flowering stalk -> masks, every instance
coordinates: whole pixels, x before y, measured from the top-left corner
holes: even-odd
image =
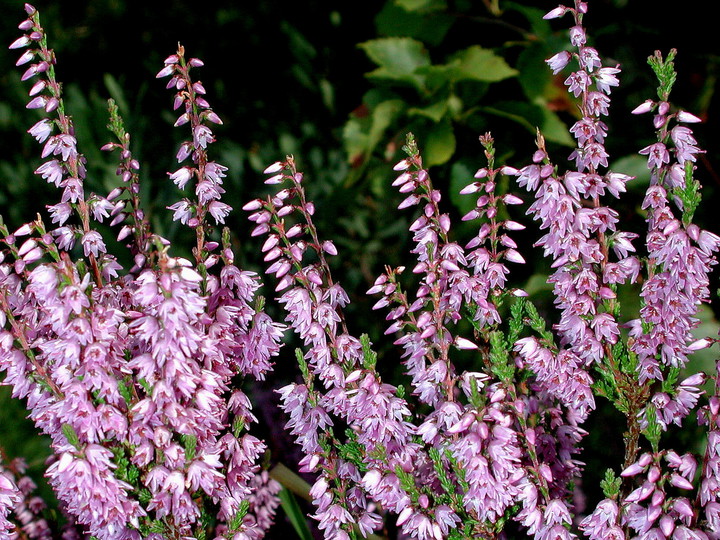
[[[707,539],[720,537],[720,384],[716,369],[713,394],[703,402],[704,372],[681,375],[691,353],[720,340],[693,337],[699,306],[709,300],[709,279],[720,237],[691,223],[700,197],[693,164],[701,151],[688,125],[699,119],[669,105],[674,53],[649,61],[659,78],[658,100],[648,100],[633,112],[652,113],[657,142],[644,148],[652,178],[643,203],[648,229],[643,260],[633,256],[635,235],[618,229],[619,214],[603,203],[609,194],[618,199],[630,177],[609,170],[605,142],[611,90],[618,85],[619,67],[604,67],[597,51],[588,45],[583,22],[589,5],[579,0],[571,7],[557,6],[545,18],[571,15],[570,49],[547,59],[554,73],[577,66],[564,82],[578,102],[580,119],[570,128],[578,143],[570,156],[574,168],[560,174],[539,132],[532,163],[520,169],[497,165],[492,135],[480,137],[487,162],[461,192],[476,199],[463,221],[479,220],[476,235],[464,246],[453,239],[450,220],[413,136],[409,135],[393,184],[404,197],[398,209],[418,208],[412,225],[414,268],[387,268],[367,292],[382,295],[373,308],[388,308],[386,320],[410,380],[409,392],[389,384],[378,373],[378,357],[366,334],[355,338],[343,313],[350,298],[329,270],[336,245],[319,237],[303,177],[292,156],[265,169],[277,192],[245,204],[261,247],[289,326],[302,342],[295,355],[303,380],[278,389],[289,430],[302,450],[299,471],[316,475],[308,494],[324,538],[371,537],[377,532],[427,540],[478,538],[499,540],[516,530],[538,540],[570,539],[582,534],[592,539]],[[210,160],[211,124],[222,124],[190,70],[203,64],[179,47],[158,74],[175,93],[176,126],[189,125],[192,137],[177,150],[178,170],[167,174],[181,190],[192,183],[195,194],[170,206],[174,219],[195,230],[193,261],[175,257],[168,241],[153,233],[141,205],[139,168],[115,105],[110,103],[112,142],[102,148],[121,152],[118,173],[123,183],[106,197],[83,194],[84,165],[54,72],[54,61],[35,9],[27,4],[22,36],[10,47],[27,49],[17,64],[32,64],[22,79],[40,78],[32,88],[30,105],[49,114],[29,131],[44,146],[38,174],[63,189],[60,202],[48,208],[55,229],[48,231],[41,216],[13,231],[0,220],[0,369],[15,398],[26,399],[30,417],[52,443],[46,475],[70,521],[64,538],[91,535],[100,539],[221,538],[240,540],[261,538],[272,524],[280,487],[258,463],[267,446],[249,432],[255,417],[250,400],[236,382],[264,380],[279,350],[285,328],[265,314],[258,276],[235,267],[228,229],[214,237],[231,208],[221,201],[226,167]],[[511,286],[509,263],[525,263],[512,234],[525,226],[508,217],[508,208],[523,201],[499,189],[501,175],[514,176],[535,198],[528,211],[544,233],[537,243],[550,260],[558,322],[550,329],[525,291]],[[577,458],[596,395],[609,399],[627,418],[626,452],[619,476],[609,468],[601,485],[605,498],[586,512],[577,483],[584,465]],[[51,537],[21,461],[0,462],[0,535]],[[663,447],[663,433],[673,424],[685,430],[689,413],[698,406],[699,421],[709,432],[703,457]],[[119,240],[128,240],[134,266],[124,272],[90,219],[120,225]],[[617,292],[641,280],[641,310],[635,320],[624,321]],[[77,239],[83,247],[83,259],[71,251]]]
[[[29,18],[20,28],[31,33],[13,43],[14,48],[40,41],[39,49],[26,52],[19,63],[41,58],[27,73],[47,73],[48,80],[33,86],[31,105],[59,111],[57,120],[43,120],[29,131],[42,142],[47,140],[42,156],[59,155],[37,171],[64,188],[61,203],[50,207],[51,217],[60,227],[48,234],[41,217],[12,233],[0,222],[3,246],[0,256],[0,304],[4,329],[0,334],[0,367],[16,398],[26,398],[32,421],[50,438],[54,459],[45,473],[67,513],[92,536],[102,539],[156,537],[201,537],[213,532],[218,538],[254,539],[262,537],[273,521],[279,486],[257,465],[266,445],[247,431],[255,420],[249,398],[232,383],[237,377],[263,379],[279,349],[283,328],[264,313],[257,277],[234,266],[227,230],[218,243],[208,240],[207,212],[221,223],[230,207],[219,201],[224,167],[208,161],[205,149],[213,137],[204,121],[220,122],[201,96],[202,84],[191,82],[181,52],[165,64],[179,93],[175,104],[184,105],[195,138],[181,147],[182,160],[190,155],[198,167],[186,169],[199,178],[190,226],[196,229],[195,263],[169,255],[170,243],[151,232],[140,205],[138,168],[116,109],[111,102],[111,129],[119,140],[104,147],[121,149],[119,173],[128,187],[114,190],[108,198],[82,196],[84,158],[76,153],[71,121],[64,112],[52,66],[55,58],[45,43],[37,12],[28,4]],[[113,226],[125,222],[127,208],[134,223],[121,231],[120,237],[133,232],[134,267],[126,274],[106,249],[100,233],[89,229],[90,212],[98,221],[113,214]],[[75,237],[79,235],[91,268],[70,253]],[[3,479],[2,505],[19,504]],[[81,216],[81,231],[65,224],[74,210]],[[209,255],[222,244],[221,255]],[[57,125],[60,135],[50,135]]]
[[[118,241],[122,241],[132,234],[133,243],[129,246],[135,265],[130,271],[136,273],[146,266],[145,253],[151,252],[151,236],[149,223],[141,206],[140,199],[139,162],[133,158],[130,146],[130,134],[126,132],[117,106],[113,100],[109,100],[108,106],[110,117],[108,128],[115,136],[119,142],[109,142],[101,148],[107,151],[119,149],[121,161],[116,172],[123,182],[123,186],[116,188],[108,195],[107,200],[111,202],[115,201],[112,210],[113,219],[110,225],[116,225],[125,221],[129,214],[132,218],[132,225],[123,225],[117,237]],[[123,192],[129,196],[124,199],[119,199]]]
[[[99,233],[90,227],[90,213],[99,221],[108,216],[108,211],[111,206],[107,200],[94,194],[86,199],[83,185],[86,172],[84,156],[78,152],[72,119],[66,114],[60,85],[56,79],[54,66],[56,61],[54,51],[48,48],[46,35],[40,24],[39,15],[33,6],[24,4],[28,18],[20,24],[20,29],[26,33],[11,44],[10,49],[25,48],[32,45],[38,48],[29,48],[21,55],[16,65],[24,65],[34,61],[21,76],[22,81],[38,77],[29,92],[31,99],[26,107],[32,109],[42,109],[49,115],[55,113],[55,118],[43,118],[28,131],[40,143],[44,143],[42,158],[53,156],[34,172],[63,190],[61,202],[51,208],[54,223],[58,223],[58,228],[52,231],[60,248],[68,250],[79,240],[92,269],[94,280],[101,286],[103,278],[102,271],[108,265],[114,266],[114,260],[106,254],[106,247]],[[80,217],[80,228],[64,225],[73,211]]]
[[[344,290],[333,280],[326,257],[338,254],[332,241],[321,241],[313,222],[314,205],[306,199],[303,184],[303,174],[297,171],[294,160],[289,156],[285,162],[272,164],[265,172],[271,175],[266,184],[286,185],[276,195],[246,203],[244,209],[251,212],[249,219],[257,224],[252,235],[269,234],[262,248],[269,266],[266,272],[274,273],[279,280],[276,290],[284,291],[279,301],[288,313],[287,320],[308,348],[307,353],[297,352],[305,384],[291,384],[280,390],[284,409],[290,416],[289,426],[306,454],[300,464],[301,470],[321,472],[311,492],[318,510],[315,516],[328,539],[354,534],[352,524],[365,536],[381,523],[378,513],[369,511],[366,493],[372,496],[386,509],[399,514],[413,499],[401,485],[397,469],[412,462],[418,446],[411,442],[409,425],[405,420],[411,413],[395,388],[382,382],[375,369],[375,356],[366,337],[356,338],[348,333],[342,310],[349,300]],[[343,442],[335,431],[329,428],[335,424],[330,415],[336,416],[349,425],[350,440]],[[294,214],[299,222],[292,225],[286,223]],[[362,490],[351,488],[353,482],[362,485]],[[315,379],[320,382],[324,390],[315,387]],[[349,450],[337,452],[338,445]],[[413,525],[405,525],[409,532]]]
[[[209,233],[208,214],[214,219],[216,224],[222,224],[231,209],[229,205],[220,201],[221,195],[226,191],[221,188],[227,167],[208,159],[207,147],[215,141],[213,133],[208,124],[222,124],[221,118],[211,109],[205,97],[206,90],[200,81],[193,81],[190,75],[190,69],[204,65],[200,59],[192,58],[186,61],[184,47],[178,46],[177,53],[168,57],[165,61],[165,67],[157,74],[157,78],[171,77],[166,87],[176,89],[173,108],[183,110],[175,123],[176,127],[189,124],[192,134],[192,139],[181,144],[177,154],[177,159],[180,164],[190,158],[193,165],[186,165],[172,173],[168,173],[170,178],[180,189],[184,189],[192,177],[196,179],[195,192],[196,200],[184,199],[168,207],[174,211],[173,219],[194,229],[196,234],[196,245],[193,251],[196,263],[201,275],[205,276],[208,266],[213,264],[219,257],[209,254],[218,243],[209,243],[205,240]]]

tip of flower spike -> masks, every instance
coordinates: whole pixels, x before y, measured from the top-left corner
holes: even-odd
[[[30,4],[28,3],[27,2],[24,6],[24,8],[26,12],[29,16],[31,16],[36,12],[36,8]]]

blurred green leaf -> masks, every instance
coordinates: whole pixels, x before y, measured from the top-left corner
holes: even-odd
[[[491,107],[479,107],[484,112],[506,118],[525,126],[534,135],[538,127],[541,131],[544,137],[549,141],[572,147],[575,143],[564,122],[553,112],[544,107],[538,105],[515,101],[508,102],[500,102]]]
[[[121,116],[126,116],[130,113],[130,109],[126,99],[125,98],[125,92],[114,76],[106,72],[103,77],[105,86],[110,96],[117,104]]]
[[[449,198],[452,204],[459,210],[460,214],[464,215],[471,211],[474,207],[478,196],[466,195],[460,194],[460,191],[474,180],[473,175],[473,171],[466,165],[459,162],[454,162],[451,168],[450,177]]]
[[[387,129],[402,111],[405,104],[400,100],[393,99],[381,102],[372,109],[369,116],[352,118],[346,124],[343,131],[344,144],[349,156],[350,163],[364,162],[366,158],[370,155],[382,139]]]
[[[389,37],[363,42],[358,45],[363,49],[371,60],[380,67],[366,75],[369,77],[394,80],[409,83],[420,89],[424,86],[424,79],[416,73],[416,69],[430,64],[430,59],[424,44],[411,38],[399,37]]]
[[[423,154],[423,158],[425,166],[441,165],[445,163],[451,158],[455,151],[456,147],[456,140],[452,124],[448,119],[435,125],[428,133]]]
[[[443,0],[395,0],[395,4],[407,11],[434,11],[446,9],[448,4]]]
[[[505,12],[514,11],[523,15],[527,20],[530,25],[532,33],[537,37],[544,38],[548,38],[552,32],[552,28],[548,20],[543,18],[547,10],[520,4],[513,2],[509,2],[505,1],[502,6]]]
[[[473,46],[458,53],[453,59],[457,61],[456,74],[457,79],[468,79],[486,82],[497,82],[517,75],[518,71],[508,65],[506,61],[492,51],[478,46]]]
[[[629,175],[636,177],[627,183],[628,191],[644,191],[649,184],[650,178],[650,171],[647,167],[647,159],[641,155],[635,154],[631,154],[610,163],[609,169],[615,172]]]
[[[408,114],[411,116],[422,116],[430,119],[438,123],[447,113],[449,105],[449,101],[445,99],[437,102],[429,106],[420,108],[416,107],[408,109]]]
[[[300,507],[294,495],[287,489],[283,487],[279,494],[281,505],[299,539],[304,540],[312,540],[312,535],[305,520],[305,516]]]
[[[539,42],[531,45],[523,50],[519,55],[517,65],[519,72],[518,79],[526,96],[533,102],[540,98],[549,101],[553,99],[561,92],[565,95],[565,91],[558,87],[553,89],[553,76],[544,60],[551,55],[546,44]]]

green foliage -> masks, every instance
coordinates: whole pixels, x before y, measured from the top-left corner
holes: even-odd
[[[283,488],[278,495],[280,499],[281,506],[284,512],[291,524],[299,540],[312,540],[312,535],[306,522],[304,513],[300,507],[294,495],[287,489]]]
[[[622,482],[622,478],[616,476],[612,469],[608,468],[605,473],[605,477],[600,483],[603,492],[606,498],[615,499],[619,494]]]
[[[495,331],[490,333],[490,349],[491,371],[497,376],[499,380],[510,384],[514,380],[515,368],[514,362],[511,361],[504,334],[500,331]]]
[[[82,447],[80,443],[79,438],[72,425],[67,423],[63,423],[61,429],[69,444],[70,444],[79,450],[82,450]]]
[[[648,403],[645,408],[644,416],[647,426],[642,432],[642,433],[650,444],[654,453],[658,453],[659,442],[663,432],[662,427],[657,419],[657,411],[655,407],[652,403]]]
[[[677,74],[674,68],[674,60],[677,54],[676,49],[671,49],[664,60],[661,51],[655,51],[655,55],[648,57],[648,63],[653,70],[658,80],[659,84],[657,91],[658,98],[662,101],[666,101],[676,81]]]
[[[377,353],[373,351],[369,336],[366,334],[362,334],[360,337],[360,341],[362,349],[363,359],[363,367],[370,371],[374,371],[377,361]]]

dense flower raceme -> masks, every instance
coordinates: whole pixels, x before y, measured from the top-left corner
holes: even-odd
[[[184,109],[176,125],[190,123],[192,138],[181,145],[177,161],[192,163],[170,176],[181,188],[195,178],[195,199],[183,201],[185,211],[173,216],[198,231],[194,262],[170,256],[168,242],[151,232],[138,201],[138,163],[133,159],[117,108],[111,105],[111,128],[119,140],[104,147],[108,150],[120,149],[122,185],[105,198],[84,192],[85,159],[77,150],[72,121],[66,113],[53,67],[55,62],[33,6],[25,6],[29,18],[19,26],[25,33],[10,48],[28,47],[17,64],[33,62],[23,78],[40,78],[31,89],[30,108],[42,108],[48,115],[29,130],[44,145],[38,174],[62,189],[61,202],[49,208],[55,229],[48,231],[40,218],[11,233],[0,223],[3,246],[0,264],[0,302],[4,329],[0,334],[0,367],[16,398],[26,399],[32,420],[51,440],[54,457],[45,473],[70,521],[94,537],[108,539],[195,537],[214,531],[218,537],[260,538],[272,523],[279,486],[257,465],[266,445],[247,431],[255,420],[247,394],[232,385],[236,376],[263,379],[278,351],[283,328],[253,306],[260,283],[255,275],[234,266],[227,233],[220,244],[210,240],[209,217],[222,224],[229,207],[220,201],[225,167],[209,160],[206,151],[214,136],[206,123],[221,123],[203,96],[202,84],[191,80],[189,69],[202,64],[198,59],[185,60],[183,50],[168,58],[160,75],[171,75],[168,87],[176,90],[175,108]],[[12,530],[8,517],[30,537],[42,538],[41,521],[31,514],[41,509],[37,500],[26,498],[32,490],[19,465],[14,465],[18,475],[0,474],[1,530]],[[107,250],[103,237],[90,224],[112,216],[121,241],[126,239],[134,265],[126,274]],[[80,242],[80,259],[71,250]]]
[[[657,448],[660,430],[672,422],[682,426],[684,417],[697,405],[705,377],[701,372],[676,382],[689,352],[713,343],[711,338],[695,342],[691,334],[699,304],[708,300],[707,279],[719,237],[692,224],[688,207],[698,191],[692,176],[692,163],[699,150],[687,124],[697,119],[687,112],[670,113],[666,98],[644,104],[638,112],[658,109],[654,122],[660,142],[639,152],[648,155],[653,178],[644,207],[648,212],[647,258],[639,259],[633,242],[638,236],[618,229],[618,214],[600,200],[609,195],[618,199],[631,177],[607,169],[609,157],[604,147],[610,90],[618,85],[618,67],[603,67],[598,52],[588,45],[582,22],[588,4],[579,1],[574,7],[558,7],[547,18],[572,15],[571,43],[576,52],[565,51],[547,61],[556,74],[576,61],[578,69],[567,77],[568,90],[579,99],[582,118],[570,129],[579,143],[570,156],[575,169],[559,175],[540,136],[532,164],[523,168],[494,167],[491,136],[480,138],[490,163],[463,192],[477,196],[476,207],[462,219],[484,219],[477,235],[465,248],[450,240],[450,217],[440,210],[441,193],[434,189],[413,139],[408,139],[407,158],[396,165],[399,176],[393,184],[405,197],[398,208],[420,206],[421,214],[411,225],[417,262],[412,272],[421,278],[414,298],[402,288],[404,268],[392,269],[378,278],[369,292],[383,294],[374,308],[388,308],[389,334],[394,334],[412,384],[412,395],[430,411],[414,418],[410,432],[421,447],[413,451],[412,469],[403,483],[411,502],[400,510],[398,524],[417,517],[416,498],[431,522],[415,521],[413,536],[424,538],[458,535],[489,536],[503,517],[514,517],[534,538],[569,538],[572,515],[582,512],[568,486],[583,470],[574,457],[585,434],[581,426],[596,403],[592,383],[628,415],[629,436],[622,478],[639,480],[637,489],[623,490],[609,479],[604,488],[608,497],[581,522],[580,531],[592,538],[661,537],[704,538],[696,505],[701,504],[712,533],[718,489],[714,477],[715,447],[705,454],[703,496],[696,500],[666,491],[692,489],[698,458]],[[268,167],[269,183],[283,186],[276,196],[247,204],[257,235],[270,234],[264,246],[269,272],[277,275],[291,324],[309,346],[317,336],[345,331],[339,304],[326,309],[321,302],[335,288],[323,257],[336,249],[318,240],[310,218],[315,207],[304,199],[303,178],[291,158]],[[551,278],[561,318],[549,332],[521,290],[507,290],[507,262],[524,262],[510,233],[524,226],[501,216],[505,206],[523,202],[513,195],[496,195],[496,175],[511,174],[537,198],[528,210],[546,233],[537,243],[554,262]],[[304,356],[306,385],[282,389],[291,427],[307,453],[307,435],[330,427],[333,415],[348,419],[334,401],[315,418],[303,411],[308,403],[321,404],[328,394],[309,388],[315,374],[325,387],[335,387],[344,373],[346,386],[357,377],[343,354],[324,354],[320,363],[314,345]],[[644,269],[651,278],[643,281],[640,319],[625,321],[616,294],[620,286],[634,284]],[[375,468],[362,479],[369,498],[392,513],[398,506],[371,488],[387,477]],[[336,448],[324,447],[313,434],[313,447],[305,463],[336,462]],[[475,350],[481,365],[472,371],[459,370],[453,358],[457,349]],[[678,204],[682,219],[654,211],[672,199]],[[427,477],[437,476],[430,491],[413,476],[420,470]],[[304,266],[302,254],[310,247],[320,264]],[[650,396],[649,379],[663,379],[663,391]],[[638,454],[643,430],[654,452]],[[286,226],[286,217],[300,210],[301,222]],[[464,321],[475,327],[472,338],[461,335]],[[509,318],[504,322],[499,305],[511,303]],[[447,509],[449,521],[440,520],[440,508]],[[355,426],[352,433],[360,438],[364,427]],[[372,458],[371,452],[361,452],[357,460]],[[328,479],[323,479],[321,493],[327,493]]]
[[[408,376],[408,390],[383,381],[369,337],[355,337],[343,315],[350,298],[331,273],[329,262],[338,252],[332,241],[320,239],[302,175],[292,156],[265,169],[275,193],[244,205],[276,288],[288,324],[302,343],[295,355],[303,378],[278,390],[290,432],[303,452],[298,471],[316,476],[309,493],[318,527],[329,540],[384,534],[394,525],[403,539],[501,538],[524,534],[537,539],[720,539],[720,410],[718,374],[682,373],[692,352],[718,340],[694,337],[699,306],[709,300],[709,279],[720,237],[691,223],[700,196],[693,166],[701,151],[689,126],[699,119],[669,105],[674,53],[650,59],[659,80],[658,99],[645,101],[633,113],[651,114],[658,141],[638,151],[648,159],[651,181],[642,204],[648,228],[643,249],[637,235],[620,230],[618,214],[605,202],[619,197],[632,177],[610,170],[605,144],[611,90],[619,85],[619,67],[605,67],[597,50],[589,45],[583,23],[587,2],[554,8],[545,18],[571,17],[570,48],[546,60],[554,74],[570,71],[564,82],[580,106],[569,172],[560,173],[539,133],[532,163],[519,169],[497,165],[491,134],[480,137],[487,163],[461,192],[476,201],[463,220],[478,223],[476,235],[465,245],[453,240],[451,218],[410,135],[393,184],[404,197],[398,208],[420,210],[411,226],[413,269],[388,268],[371,287]],[[0,367],[16,398],[27,399],[31,420],[53,441],[47,476],[69,520],[63,537],[152,539],[214,535],[238,540],[261,537],[273,521],[279,485],[256,465],[265,445],[246,430],[255,420],[248,396],[232,384],[238,375],[260,380],[272,366],[284,329],[253,303],[260,285],[258,277],[235,267],[228,234],[211,241],[212,227],[223,224],[231,207],[221,201],[226,168],[209,157],[214,126],[222,124],[190,70],[203,65],[179,48],[158,74],[175,93],[176,126],[188,125],[191,135],[177,151],[178,169],[167,174],[180,189],[193,188],[193,194],[169,207],[175,220],[197,232],[192,261],[170,256],[169,242],[152,233],[139,201],[139,169],[116,109],[111,103],[111,128],[117,139],[103,148],[120,151],[120,186],[105,197],[84,193],[85,165],[54,74],[54,59],[34,9],[28,5],[22,36],[10,46],[25,49],[17,65],[30,64],[22,79],[34,79],[29,106],[47,114],[28,131],[44,146],[37,174],[62,190],[60,202],[48,208],[54,228],[47,230],[40,217],[12,233],[2,224],[3,247],[0,263]],[[605,498],[594,507],[584,508],[579,487],[583,466],[577,459],[585,433],[583,426],[600,395],[627,416],[625,461],[601,483]],[[527,210],[544,235],[536,243],[551,260],[557,322],[549,329],[524,290],[509,286],[511,265],[526,262],[512,235],[526,226],[512,216],[522,199],[499,189],[503,175],[512,177],[535,198]],[[21,460],[0,461],[0,534],[45,538],[52,534]],[[683,428],[696,407],[699,424],[708,430],[704,455],[675,451],[662,436],[671,425]],[[133,266],[125,273],[92,223],[109,219],[127,245]],[[641,301],[639,313],[628,316],[618,298],[622,287],[637,287]],[[705,401],[702,387],[709,377],[716,384]]]

